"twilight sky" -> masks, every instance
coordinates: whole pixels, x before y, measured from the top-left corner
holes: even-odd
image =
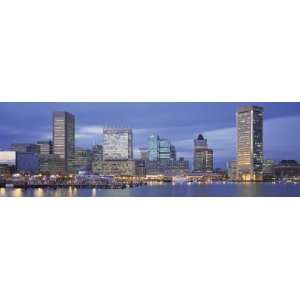
[[[202,133],[208,140],[209,147],[214,148],[214,161],[216,167],[225,167],[226,161],[235,158],[235,111],[237,107],[252,104],[263,106],[265,110],[264,117],[264,159],[295,159],[300,161],[300,103],[220,103],[200,103],[166,102],[158,103],[154,102],[128,103],[120,102],[80,103],[76,102],[72,103],[53,102],[49,103],[2,103],[0,105],[0,148],[8,149],[11,143],[24,142],[34,143],[38,140],[51,139],[51,132],[52,112],[56,110],[69,111],[75,115],[76,129],[76,146],[89,147],[97,143],[102,143],[102,126],[127,127],[133,128],[135,154],[138,158],[137,148],[147,146],[147,137],[153,133],[170,140],[176,147],[178,155],[191,160],[192,156],[193,137],[198,133]]]

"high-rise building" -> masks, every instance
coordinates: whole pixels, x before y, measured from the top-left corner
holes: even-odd
[[[132,129],[123,129],[103,128],[103,160],[133,160],[133,136]]]
[[[256,106],[246,106],[237,109],[236,116],[237,138],[237,179],[244,181],[261,181],[263,178],[263,108]]]
[[[213,150],[208,148],[207,139],[204,139],[203,135],[202,134],[198,134],[198,136],[194,139],[193,160],[193,172],[212,172],[213,170]]]
[[[148,138],[149,148],[149,159],[150,161],[154,161],[159,160],[159,136],[157,135],[152,135]]]
[[[52,154],[53,152],[53,144],[51,140],[46,140],[48,141],[38,141],[37,144],[40,148],[39,150],[40,154],[45,155]]]
[[[57,111],[53,113],[53,153],[59,155],[60,158],[64,160],[65,166],[65,172],[73,172],[73,168],[75,151],[75,120],[74,116],[70,113],[66,112]]]
[[[163,160],[176,160],[176,151],[175,146],[171,144],[169,140],[164,138],[161,138],[157,135],[151,135],[148,140],[149,144],[149,159],[150,161]]]
[[[13,151],[25,153],[25,152],[38,153],[40,152],[40,148],[39,145],[35,144],[25,143],[16,143],[11,145],[11,150]]]

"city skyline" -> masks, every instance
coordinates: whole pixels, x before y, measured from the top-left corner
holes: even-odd
[[[203,134],[214,151],[214,159],[215,167],[225,167],[227,161],[235,158],[236,141],[235,112],[238,107],[248,105],[256,105],[264,107],[264,158],[279,160],[286,158],[300,160],[300,142],[292,136],[297,135],[297,129],[300,125],[300,105],[296,103],[249,103],[241,102],[239,103],[0,103],[0,110],[0,148],[7,149],[14,143],[32,143],[38,140],[51,139],[51,120],[53,111],[60,110],[71,112],[76,118],[76,146],[90,148],[95,144],[103,144],[102,131],[103,126],[129,127],[133,129],[134,143],[134,157],[138,156],[139,148],[147,146],[147,139],[152,134],[158,134],[168,139],[176,148],[178,157],[182,156],[191,161],[193,154],[193,139],[197,133]]]

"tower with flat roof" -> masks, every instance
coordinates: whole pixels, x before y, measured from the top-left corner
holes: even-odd
[[[236,114],[237,142],[237,160],[236,158],[237,178],[238,180],[247,181],[261,181],[263,178],[263,112],[263,108],[258,106],[245,106],[237,109]]]

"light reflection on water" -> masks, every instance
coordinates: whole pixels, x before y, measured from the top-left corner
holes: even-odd
[[[119,189],[100,189],[92,188],[88,189],[66,188],[62,188],[52,189],[48,188],[26,189],[0,188],[0,197],[45,197],[104,197],[177,197],[236,197],[253,197],[257,196],[280,197],[300,197],[300,184],[282,184],[260,183],[251,183],[221,184],[217,183],[209,184],[196,184],[182,184],[165,184],[142,186],[133,188]]]

